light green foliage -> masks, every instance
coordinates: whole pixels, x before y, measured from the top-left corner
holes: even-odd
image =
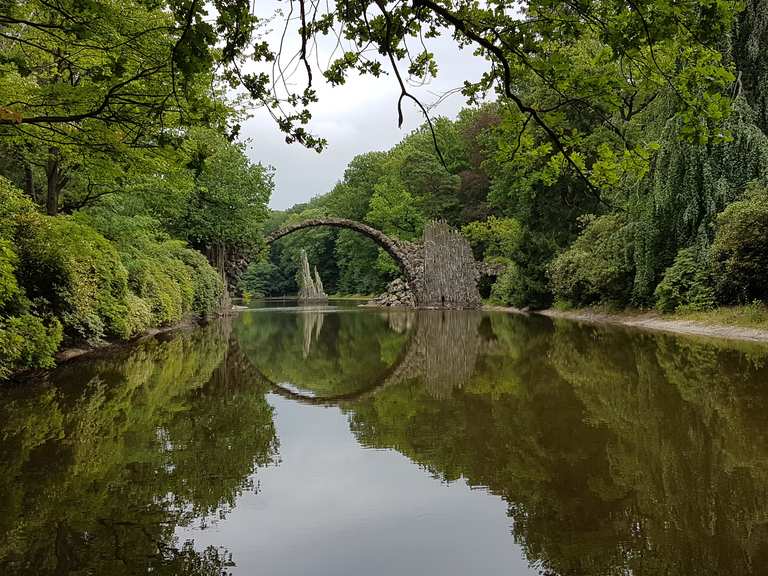
[[[5,308],[17,304],[23,293],[19,287],[15,275],[15,271],[18,264],[18,257],[14,251],[10,242],[4,239],[0,239],[0,307]]]
[[[42,1],[7,2],[3,9],[5,33],[0,38],[0,126],[10,175],[52,215],[88,205],[101,195],[119,192],[137,171],[152,172],[149,164],[161,165],[165,159],[173,157],[186,128],[197,123],[223,129],[230,111],[221,98],[222,89],[214,78],[213,63],[223,57],[208,19],[187,19],[186,9],[200,17],[201,5],[184,6],[185,15],[173,15],[173,2],[148,3],[131,0],[124,2],[63,0],[55,5]],[[252,27],[250,16],[239,22],[245,35]],[[216,11],[221,15],[230,12],[223,4]]]
[[[502,0],[479,3],[469,0],[442,2],[424,0],[415,4],[394,2],[327,5],[316,10],[310,23],[286,21],[289,32],[309,31],[309,35],[343,37],[348,43],[333,62],[317,71],[330,85],[343,85],[351,74],[369,74],[378,78],[389,63],[408,60],[397,78],[408,74],[427,83],[440,68],[429,43],[441,34],[484,55],[490,65],[479,77],[466,78],[461,91],[472,104],[491,93],[505,96],[507,104],[545,132],[556,156],[554,162],[589,179],[594,161],[580,154],[576,147],[591,131],[562,123],[565,115],[581,116],[599,123],[623,139],[626,122],[645,110],[661,91],[669,92],[688,139],[699,141],[716,140],[718,131],[712,127],[726,114],[729,102],[727,91],[735,76],[719,51],[742,5],[719,0],[707,3],[705,10],[699,1],[643,0],[610,3],[588,0],[574,4],[544,0],[526,1],[522,6]],[[318,99],[313,83],[302,84],[303,90],[254,74],[245,83],[253,95],[270,103],[280,112],[279,123],[290,139],[320,149],[326,142],[306,132],[312,102]],[[279,58],[283,43],[277,47],[263,46],[257,56],[267,59]],[[308,72],[313,68],[312,58],[304,58]],[[286,109],[280,106],[287,101],[293,106]],[[630,141],[625,150],[636,149]]]
[[[13,241],[20,219],[34,215],[34,208],[31,202],[14,189],[6,179],[0,177],[0,381],[14,371],[23,368],[39,368],[50,367],[53,363],[53,355],[62,340],[62,327],[58,319],[47,317],[43,319],[30,313],[32,307],[24,289],[17,277],[20,260]]]
[[[379,181],[374,188],[374,193],[370,201],[369,209],[366,218],[372,225],[386,233],[407,240],[415,240],[421,236],[426,221],[424,215],[416,206],[416,200],[398,176],[388,175]]]
[[[710,269],[707,253],[695,247],[689,247],[679,251],[672,265],[666,270],[662,279],[655,291],[656,303],[656,308],[662,312],[681,312],[706,310],[715,306],[715,293],[713,287],[713,275]]]
[[[186,240],[194,247],[204,251],[221,246],[230,251],[249,254],[256,247],[263,222],[267,215],[266,206],[273,188],[271,171],[259,164],[252,164],[244,153],[244,146],[229,141],[221,134],[209,129],[197,128],[190,131],[183,147],[185,155],[189,159],[188,166],[194,176],[194,186],[190,196],[184,199],[177,216],[172,214],[167,226],[178,236]],[[156,198],[156,205],[162,206],[163,198]]]
[[[209,315],[219,308],[223,291],[222,281],[204,257],[178,240],[171,240],[159,230],[158,223],[147,217],[124,218],[119,203],[75,216],[45,216],[35,210],[34,205],[4,179],[0,178],[0,308],[0,378],[6,378],[12,371],[29,367],[50,367],[64,335],[71,344],[85,340],[95,344],[105,338],[126,339],[151,327],[176,322],[189,315]]]
[[[78,214],[78,219],[97,229],[114,243],[122,263],[127,272],[127,282],[131,292],[144,303],[132,299],[134,305],[129,317],[132,324],[130,333],[137,333],[151,326],[166,325],[178,322],[188,315],[206,316],[219,308],[223,291],[223,284],[218,275],[202,255],[188,248],[182,241],[170,239],[162,230],[158,222],[147,216],[128,217],[119,202]]]
[[[201,253],[186,246],[181,243],[173,243],[171,247],[172,254],[185,264],[192,278],[193,284],[193,299],[190,310],[198,316],[206,317],[221,309],[222,298],[224,290],[222,279]]]
[[[63,339],[62,326],[58,319],[51,319],[46,323],[40,318],[29,313],[25,313],[21,315],[4,318],[0,317],[0,373],[0,381],[6,378],[16,370],[26,368],[51,368],[54,364],[54,355]]]
[[[711,257],[718,299],[724,303],[749,303],[756,299],[768,303],[768,287],[765,281],[768,276],[768,237],[765,232],[768,228],[768,189],[762,184],[753,184],[744,199],[728,206],[717,218],[717,230],[711,249]]]
[[[60,318],[68,336],[97,342],[104,337],[126,338],[131,335],[125,321],[128,311],[126,299],[128,292],[127,273],[114,246],[94,229],[73,221],[67,217],[49,217],[35,214],[22,218],[16,237],[20,262],[17,274],[29,297],[41,309]]]
[[[555,259],[550,266],[550,275],[555,298],[576,306],[584,306],[601,303],[624,305],[629,303],[631,293],[633,272],[629,250],[627,223],[624,216],[617,214],[611,214],[588,220],[585,229],[572,245]]]
[[[343,178],[325,197],[325,203],[330,214],[351,219],[362,221],[368,212],[370,199],[374,192],[374,187],[385,171],[385,162],[387,158],[387,153],[381,152],[369,152],[354,157],[346,167]]]
[[[487,220],[472,222],[462,227],[462,233],[467,239],[472,247],[476,257],[490,261],[509,261],[515,254],[519,250],[523,234],[520,222],[513,218],[498,218],[491,215]]]

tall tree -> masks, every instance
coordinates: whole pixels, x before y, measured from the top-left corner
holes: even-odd
[[[136,1],[114,3],[98,1],[83,3],[76,0],[12,1],[4,3],[0,15],[0,130],[21,166],[28,193],[37,189],[36,176],[44,181],[46,211],[55,216],[61,205],[61,191],[73,182],[75,172],[82,174],[87,194],[95,195],[112,186],[120,186],[114,171],[121,172],[116,156],[129,159],[134,149],[159,150],[179,137],[179,127],[195,120],[215,125],[223,123],[227,110],[211,98],[212,67],[217,54],[214,48],[217,36],[212,25],[203,19],[202,7],[194,0],[182,21],[172,13],[173,4]],[[112,161],[113,169],[104,171],[104,158]],[[243,17],[243,26],[251,20]]]

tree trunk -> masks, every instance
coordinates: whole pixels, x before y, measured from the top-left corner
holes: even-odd
[[[33,201],[37,202],[38,198],[37,197],[34,180],[34,176],[32,168],[28,163],[24,162],[24,188],[25,192]]]
[[[46,170],[47,184],[46,211],[49,216],[56,216],[58,213],[60,172],[60,164],[59,149],[56,147],[50,147]]]

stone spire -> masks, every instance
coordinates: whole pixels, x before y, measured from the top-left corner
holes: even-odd
[[[313,279],[305,250],[301,249],[301,266],[299,282],[299,302],[323,302],[328,300],[327,296],[324,292],[323,285],[316,267],[315,268],[315,278]]]

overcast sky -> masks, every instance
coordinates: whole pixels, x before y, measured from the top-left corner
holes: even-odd
[[[406,120],[402,128],[398,129],[396,105],[400,90],[392,74],[378,78],[357,76],[349,78],[345,85],[333,88],[322,83],[322,77],[315,71],[315,81],[320,101],[311,108],[313,116],[309,130],[329,141],[327,147],[320,155],[297,144],[285,144],[285,138],[265,109],[253,110],[253,117],[243,123],[242,137],[248,139],[247,152],[252,161],[275,167],[275,188],[270,204],[273,209],[283,209],[328,192],[341,177],[348,162],[358,154],[374,150],[387,150],[423,122],[423,117],[410,102],[405,104]],[[485,61],[474,56],[469,49],[459,50],[450,37],[429,40],[428,48],[435,53],[439,69],[438,77],[426,85],[409,88],[425,105],[435,102],[440,94],[461,86],[464,80],[477,80],[487,68]],[[442,101],[432,112],[432,116],[441,115],[453,118],[465,102],[462,94],[455,94]],[[256,14],[262,16],[272,13],[275,7],[286,7],[288,2],[264,1],[257,2]],[[321,63],[328,62],[331,46],[320,46]],[[294,83],[303,82],[305,77],[298,73],[295,77]],[[298,45],[295,41],[287,51],[293,53]],[[273,40],[280,37],[276,29],[270,36]]]

